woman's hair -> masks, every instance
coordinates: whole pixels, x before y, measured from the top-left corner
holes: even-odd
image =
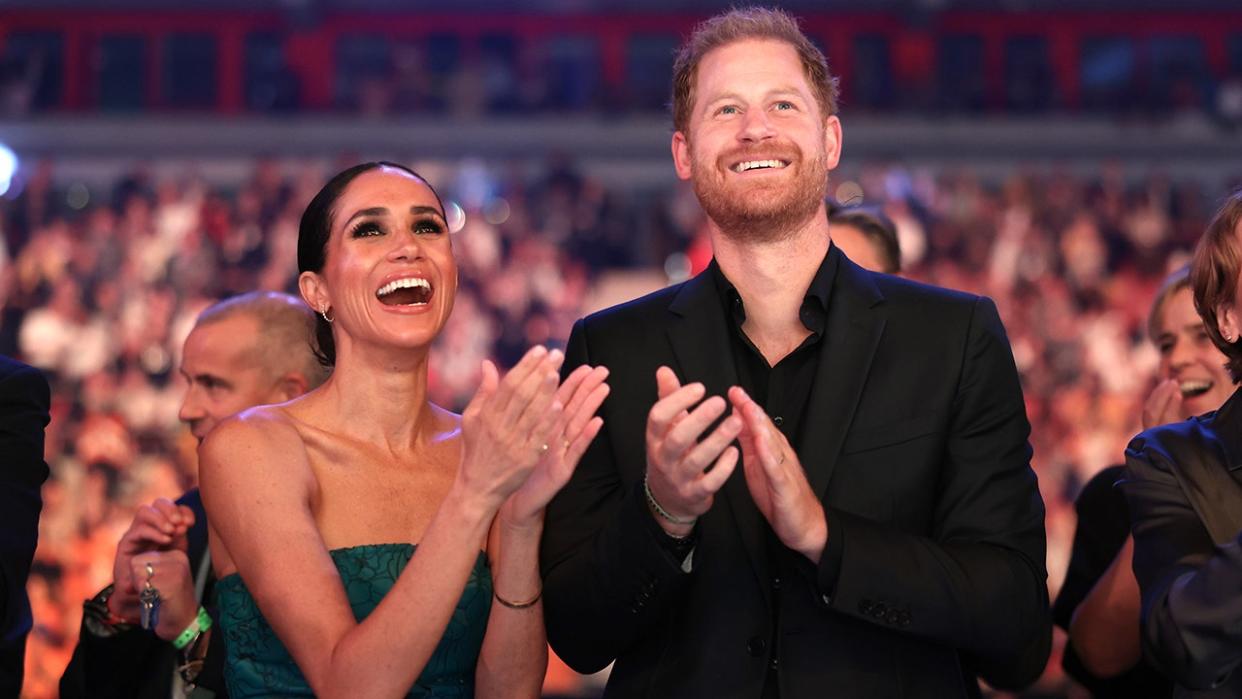
[[[309,203],[300,220],[297,254],[299,274],[303,272],[321,272],[326,261],[327,245],[332,227],[336,203],[343,192],[359,175],[373,170],[388,169],[400,171],[416,178],[428,187],[444,212],[443,202],[428,181],[409,167],[385,161],[377,161],[359,164],[342,171],[331,178]],[[317,313],[323,309],[311,309],[316,311],[315,344],[315,356],[324,366],[331,367],[335,364],[335,346],[331,324]]]
[[[1159,336],[1162,332],[1161,321],[1163,310],[1167,303],[1177,292],[1190,287],[1190,265],[1184,265],[1168,275],[1162,282],[1154,298],[1148,315],[1147,328],[1149,339],[1155,344],[1159,345]]]
[[[1206,332],[1220,351],[1228,357],[1226,366],[1235,384],[1242,380],[1242,343],[1225,341],[1219,330],[1218,313],[1221,307],[1233,307],[1240,273],[1242,269],[1242,243],[1239,239],[1239,226],[1242,222],[1242,190],[1238,190],[1228,197],[1209,223],[1196,248],[1191,267],[1191,282],[1194,292],[1195,307],[1204,322]]]

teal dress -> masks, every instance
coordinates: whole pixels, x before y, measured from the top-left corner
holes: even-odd
[[[232,699],[259,697],[314,697],[308,683],[290,655],[264,618],[239,575],[233,573],[217,582],[216,589],[220,625],[226,645],[225,680]],[[486,556],[480,553],[451,619],[438,645],[407,696],[416,698],[461,699],[473,697],[475,670],[491,608],[492,580]],[[375,544],[333,550],[329,552],[339,572],[355,617],[360,621],[372,612],[392,586],[414,553],[413,544]]]

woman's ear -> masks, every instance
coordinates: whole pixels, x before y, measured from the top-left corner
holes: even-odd
[[[1217,308],[1217,321],[1218,329],[1221,335],[1227,342],[1232,343],[1237,341],[1242,335],[1240,331],[1239,319],[1237,313],[1231,304],[1223,304]]]
[[[302,298],[311,308],[314,312],[319,313],[331,308],[331,301],[322,278],[318,273],[306,271],[300,274],[298,278],[298,285]]]

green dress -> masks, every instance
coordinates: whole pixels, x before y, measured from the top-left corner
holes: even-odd
[[[230,696],[234,699],[257,697],[313,697],[313,692],[295,662],[264,618],[239,575],[233,574],[218,581],[216,588],[220,624],[226,644],[225,678]],[[460,699],[473,697],[475,672],[491,606],[492,582],[486,555],[480,553],[451,619],[438,645],[407,697]],[[413,544],[375,544],[333,550],[329,552],[339,572],[355,617],[360,621],[372,612],[392,586],[414,553]]]

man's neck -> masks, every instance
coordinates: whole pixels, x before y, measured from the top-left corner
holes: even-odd
[[[742,329],[772,365],[797,348],[809,333],[801,321],[800,310],[807,291],[827,252],[830,242],[826,218],[818,216],[786,239],[772,242],[743,241],[725,235],[713,227],[711,234],[714,255],[724,275],[736,288],[745,306],[746,319]]]

